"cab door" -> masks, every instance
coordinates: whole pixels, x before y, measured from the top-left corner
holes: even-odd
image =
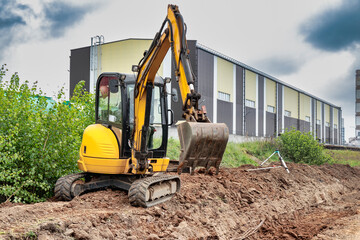
[[[104,73],[99,76],[97,81],[96,94],[96,123],[102,124],[112,130],[116,137],[118,142],[121,156],[123,128],[124,119],[123,114],[124,106],[127,106],[124,103],[126,96],[125,88],[123,80],[126,76],[118,73]]]

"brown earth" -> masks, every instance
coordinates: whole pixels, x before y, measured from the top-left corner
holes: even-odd
[[[0,239],[150,239],[344,239],[360,239],[360,169],[344,165],[311,166],[299,164],[289,164],[290,175],[282,168],[249,172],[244,170],[255,167],[249,165],[234,169],[222,168],[219,175],[208,175],[198,172],[193,176],[181,174],[182,188],[170,201],[148,209],[138,208],[130,206],[125,192],[117,190],[107,190],[85,194],[69,202],[48,202],[26,205],[4,204],[0,205]]]

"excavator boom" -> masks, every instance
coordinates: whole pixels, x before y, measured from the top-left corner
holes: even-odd
[[[140,172],[147,168],[147,163],[146,159],[150,156],[146,148],[146,136],[148,132],[149,124],[149,114],[151,94],[155,76],[165,56],[170,48],[173,56],[175,69],[175,81],[178,82],[183,106],[183,118],[187,121],[178,124],[178,131],[181,147],[181,156],[180,154],[178,173],[181,173],[182,168],[189,166],[192,173],[195,168],[199,166],[208,168],[215,167],[219,171],[221,160],[227,144],[229,133],[227,126],[223,123],[212,123],[207,116],[205,108],[199,109],[199,100],[202,96],[194,90],[195,76],[191,67],[186,38],[186,25],[176,5],[168,5],[168,13],[159,31],[156,35],[149,49],[139,64],[135,93],[135,120],[133,140],[133,163],[136,163],[136,172]]]

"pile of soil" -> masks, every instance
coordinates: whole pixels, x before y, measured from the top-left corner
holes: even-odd
[[[334,165],[312,166],[301,164],[288,164],[290,175],[282,168],[249,172],[245,170],[255,167],[248,165],[233,169],[221,168],[219,175],[206,175],[200,171],[193,175],[181,174],[181,190],[169,201],[148,209],[130,207],[126,192],[111,189],[86,194],[75,198],[70,202],[48,202],[26,205],[0,204],[0,238],[9,239],[25,238],[32,239],[167,239],[332,239],[360,239],[360,169],[344,165]]]

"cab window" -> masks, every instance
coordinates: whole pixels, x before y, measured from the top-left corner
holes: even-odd
[[[101,78],[99,85],[98,92],[99,99],[98,100],[98,114],[97,119],[103,122],[116,123],[114,124],[120,125],[122,121],[121,96],[121,91],[117,77],[111,77],[105,76]]]
[[[146,137],[147,141],[147,149],[155,149],[159,148],[162,144],[162,139],[163,135],[162,130],[162,111],[160,97],[160,88],[157,86],[155,86],[152,93],[150,117],[149,129],[147,133],[148,133]],[[127,92],[129,104],[129,120],[131,133],[133,129],[134,119],[134,85],[130,83],[127,87]]]

